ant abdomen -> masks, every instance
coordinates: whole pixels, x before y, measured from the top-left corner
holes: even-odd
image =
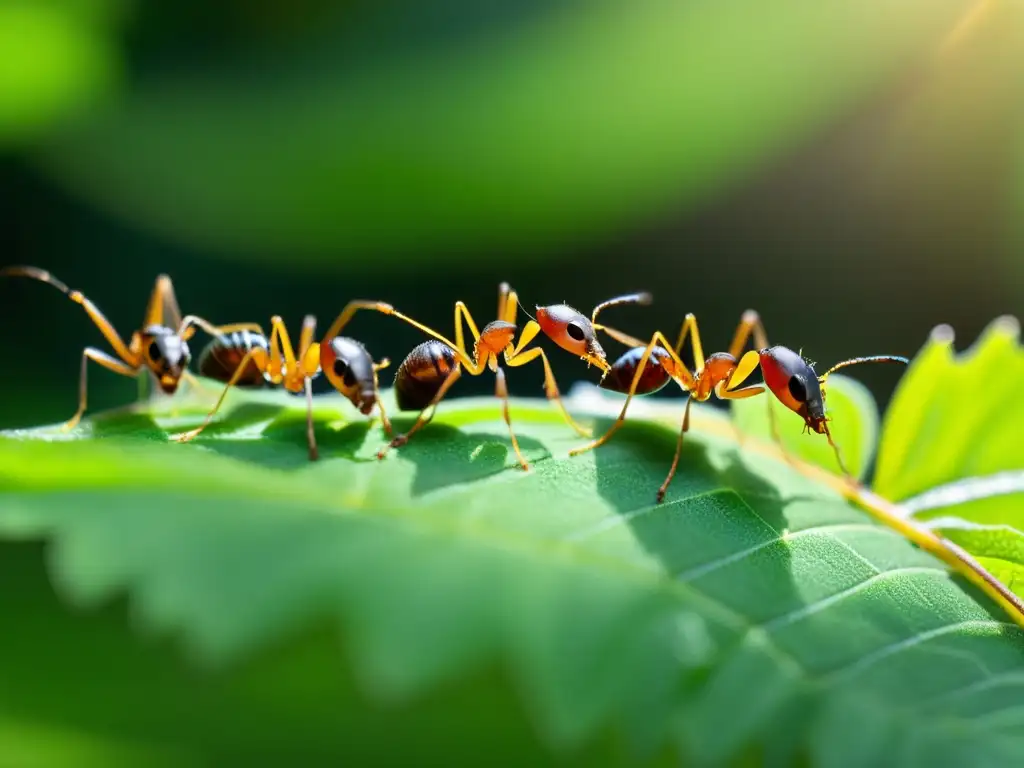
[[[457,364],[457,359],[453,350],[443,343],[435,340],[430,340],[417,345],[402,362],[397,369],[394,382],[396,401],[400,411],[421,410],[430,404],[444,382],[451,374]]]
[[[645,347],[634,347],[623,354],[613,363],[610,370],[600,384],[602,388],[623,393],[628,393]],[[670,356],[664,348],[657,346],[652,349],[650,357],[642,372],[635,394],[642,395],[657,392],[668,384],[671,378],[664,366],[664,362],[670,360]]]
[[[198,371],[200,375],[224,382],[229,381],[248,352],[255,348],[270,350],[266,336],[248,330],[244,330],[221,335],[213,339],[201,352],[198,364]],[[250,358],[236,385],[242,387],[264,387],[267,382],[263,373],[255,362]]]

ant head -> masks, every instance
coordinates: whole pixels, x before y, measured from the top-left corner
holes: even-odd
[[[797,353],[785,347],[776,346],[759,351],[760,363],[765,384],[782,404],[799,415],[804,419],[806,428],[820,434],[827,433],[827,421],[825,415],[824,396],[819,380],[810,363]]]
[[[588,318],[570,306],[563,304],[558,304],[545,307],[537,307],[536,320],[542,331],[563,349],[584,359],[589,363],[596,365],[604,372],[610,371],[610,367],[603,349],[597,340],[594,326]]]
[[[377,403],[377,390],[376,379],[372,357],[363,345],[356,340],[346,337],[335,337],[325,344],[321,344],[320,355],[321,369],[334,388],[345,397],[364,415],[368,415]]]
[[[149,325],[141,333],[143,359],[144,363],[155,376],[162,391],[168,394],[175,394],[180,381],[191,361],[191,355],[187,342],[180,337],[174,329],[160,325]]]
[[[836,364],[819,377],[810,363],[799,354],[785,347],[777,346],[759,351],[761,369],[765,384],[786,407],[802,416],[808,429],[820,434],[828,434],[828,429],[824,403],[825,391],[824,385],[829,375],[844,367],[864,363],[889,362],[908,364],[908,358],[897,356],[876,356],[852,358]]]

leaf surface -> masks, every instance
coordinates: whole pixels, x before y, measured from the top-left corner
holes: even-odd
[[[5,434],[0,441],[0,529],[10,538],[50,541],[50,573],[62,598],[93,613],[126,593],[133,625],[152,640],[170,635],[210,674],[244,675],[245,664],[326,621],[348,657],[361,695],[383,707],[408,707],[402,721],[429,723],[429,696],[501,665],[511,691],[552,756],[590,755],[589,764],[614,764],[613,754],[651,762],[673,753],[697,765],[732,764],[751,754],[815,756],[822,765],[878,765],[897,752],[911,762],[953,766],[964,753],[983,766],[1024,748],[1024,712],[1019,707],[1024,635],[929,556],[775,458],[735,442],[732,426],[713,410],[699,406],[667,503],[652,504],[674,448],[678,406],[647,403],[603,449],[572,459],[564,458],[577,439],[546,404],[513,400],[513,419],[532,471],[516,470],[495,400],[447,402],[429,428],[381,463],[372,457],[383,438],[331,396],[317,404],[323,460],[311,466],[305,459],[303,423],[296,398],[232,393],[233,411],[192,446],[165,444],[167,434],[199,422],[197,405],[178,402],[97,417],[70,436],[49,428]],[[166,711],[96,724],[94,691],[60,707],[36,695],[35,720],[85,720],[148,744],[167,737]],[[321,748],[334,757],[358,753],[358,735],[349,747],[332,739],[322,708],[298,697],[292,716],[310,725],[279,724],[272,730],[282,750]],[[246,742],[229,720],[223,730],[177,728],[175,748],[238,755]],[[254,682],[265,697],[292,699],[287,676]],[[252,701],[238,705],[257,722],[271,711]],[[159,691],[177,684],[165,672],[147,684]],[[189,713],[171,708],[170,724],[189,722]],[[328,654],[311,675],[333,675]],[[619,748],[593,753],[612,732]],[[855,735],[843,727],[855,714],[863,723]],[[485,698],[470,697],[463,708],[484,707]]]
[[[940,325],[913,361],[898,386],[882,427],[874,489],[885,498],[902,501],[947,484],[1024,470],[1024,443],[1020,433],[1024,418],[1024,400],[1019,396],[1024,378],[1024,349],[1019,342],[1019,322],[1009,316],[994,320],[967,351],[955,353],[952,329]],[[967,520],[987,524],[1007,523],[1024,530],[1020,494],[1006,493],[958,504],[955,514]]]

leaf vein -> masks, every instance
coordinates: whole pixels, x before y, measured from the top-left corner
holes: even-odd
[[[840,523],[815,526],[782,535],[759,543],[714,560],[691,568],[677,574],[675,578],[682,581],[694,580],[722,567],[738,562],[763,550],[781,543],[789,542],[795,539],[815,535],[830,535],[828,532],[846,530],[859,530],[886,535],[902,539],[901,535],[887,528],[868,523]]]
[[[895,576],[925,573],[937,573],[947,577],[949,572],[942,568],[934,566],[907,566],[884,571],[876,570],[872,576],[848,588],[771,620],[761,625],[765,631],[771,632],[781,627],[818,613],[843,600],[853,596],[877,583]]]
[[[966,630],[986,630],[988,634],[1004,633],[1011,629],[1024,636],[1024,629],[1015,623],[988,619],[973,619],[948,624],[918,633],[873,651],[845,667],[840,668],[822,678],[827,681],[838,681],[854,677],[884,659],[898,654],[926,642],[947,635]]]

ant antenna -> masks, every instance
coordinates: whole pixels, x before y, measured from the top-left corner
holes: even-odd
[[[592,313],[591,322],[596,323],[598,314],[604,309],[625,304],[644,305],[642,306],[650,305],[653,301],[653,295],[647,292],[636,293],[619,296],[600,303],[593,309]]]
[[[519,308],[526,316],[535,321],[535,318],[528,312],[526,308],[521,302],[517,294],[515,297],[516,298],[516,302]]]
[[[866,363],[878,363],[885,362],[900,363],[905,365],[909,364],[909,360],[901,356],[892,356],[884,355],[882,356],[872,356],[852,358],[836,364],[818,378],[820,382],[824,382],[829,375],[842,368],[857,364]]]
[[[56,278],[48,271],[28,266],[11,266],[0,269],[0,276],[9,277],[20,276],[38,280],[51,285],[69,297],[74,293],[68,286]]]

